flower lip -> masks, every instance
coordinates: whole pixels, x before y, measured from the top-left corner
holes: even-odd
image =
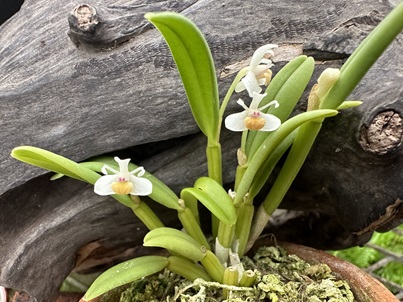
[[[129,172],[128,166],[131,159],[125,159],[121,160],[120,158],[116,157],[113,159],[118,163],[119,167],[119,171],[116,170],[108,165],[104,165],[101,170],[105,175],[100,177],[94,184],[94,192],[99,195],[105,196],[115,194],[127,194],[143,196],[148,195],[152,193],[152,183],[147,179],[143,177],[145,171],[143,167],[139,167]],[[109,175],[108,171],[114,173]]]
[[[253,110],[249,115],[250,117],[255,118],[259,118],[261,116],[261,112],[259,111]]]

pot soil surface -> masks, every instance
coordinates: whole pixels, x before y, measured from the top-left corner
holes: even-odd
[[[273,247],[260,247],[253,258],[244,257],[243,261],[245,269],[254,271],[256,275],[255,286],[249,288],[224,285],[214,282],[207,282],[203,280],[196,280],[192,283],[168,271],[133,283],[124,289],[121,288],[102,297],[101,302],[117,301],[122,302],[140,302],[148,301],[152,302],[169,301],[203,301],[207,302],[226,301],[230,302],[255,301],[274,301],[291,302],[300,301],[319,302],[323,301],[344,302],[358,302],[346,281],[337,279],[327,264],[310,264],[294,255],[288,255],[283,248]]]

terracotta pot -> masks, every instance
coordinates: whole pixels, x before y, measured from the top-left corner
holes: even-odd
[[[279,242],[278,245],[284,248],[288,254],[294,254],[303,260],[313,264],[323,263],[328,265],[336,277],[344,280],[348,282],[357,302],[399,302],[399,300],[379,281],[358,267],[346,261],[340,259],[323,251],[308,247],[296,244],[283,242]],[[253,249],[254,250],[263,246],[272,246],[273,242],[269,237],[258,239]]]
[[[288,254],[294,254],[308,263],[315,264],[323,263],[328,265],[336,277],[344,280],[348,282],[357,302],[400,302],[385,286],[376,279],[361,269],[350,263],[340,259],[323,251],[308,247],[296,244],[283,242],[278,242],[277,244],[286,250]],[[259,247],[266,246],[273,246],[274,244],[270,237],[265,237],[258,240],[255,244],[250,253],[256,252]]]

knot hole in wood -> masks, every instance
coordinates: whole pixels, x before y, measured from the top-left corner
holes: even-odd
[[[393,110],[386,110],[376,115],[368,126],[364,124],[361,128],[359,142],[363,150],[369,152],[379,155],[383,155],[391,152],[397,149],[401,145],[403,137],[403,129],[402,116],[397,112]]]
[[[93,31],[95,26],[97,25],[99,21],[98,22],[97,14],[95,8],[89,5],[85,4],[83,5],[79,5],[74,8],[71,14],[75,17],[76,21],[76,25],[83,31]]]

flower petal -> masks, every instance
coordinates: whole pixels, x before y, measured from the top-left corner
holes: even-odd
[[[141,167],[138,167],[135,169],[129,172],[130,176],[131,175],[137,174],[137,177],[140,177],[144,175],[145,174],[145,170],[144,167],[140,166]]]
[[[273,67],[273,64],[269,65],[259,65],[255,67],[253,71],[256,77],[261,76],[268,70],[269,70],[272,65]]]
[[[104,175],[106,176],[102,176],[95,182],[94,187],[94,192],[99,195],[104,196],[108,195],[117,194],[112,190],[112,186],[111,186],[113,182],[117,181],[118,177],[117,175]]]
[[[267,93],[260,94],[256,92],[253,92],[253,98],[251,103],[249,107],[249,108],[253,110],[257,110],[259,106],[259,105],[263,98],[267,96]],[[259,110],[260,112],[260,109]]]
[[[265,58],[263,58],[260,63],[261,66],[265,66],[267,68],[265,69],[272,67],[273,65],[272,60]],[[271,54],[274,54],[272,51]]]
[[[120,173],[111,167],[105,164],[101,169],[101,172],[105,174],[106,175],[108,175],[108,170],[113,173],[115,174]]]
[[[253,69],[260,64],[266,53],[273,54],[272,48],[273,49],[278,47],[278,45],[272,44],[268,44],[260,47],[255,51],[253,55],[250,63],[250,67]]]
[[[117,157],[114,157],[114,160],[118,163],[119,167],[120,173],[124,175],[129,173],[128,168],[128,164],[129,166],[130,159],[124,159],[122,160]]]
[[[144,196],[148,195],[152,193],[152,185],[151,181],[145,178],[142,178],[131,175],[130,178],[130,180],[133,184],[133,188],[131,192],[129,193],[132,195]]]
[[[256,78],[255,74],[252,72],[248,72],[245,77],[241,80],[249,94],[250,97],[252,97],[254,92],[260,93],[262,90],[262,89],[259,85],[258,81]]]
[[[236,85],[235,90],[235,92],[239,93],[240,92],[244,91],[246,88],[242,81],[241,81]]]
[[[275,116],[271,114],[266,114],[262,113],[261,116],[262,117],[266,120],[266,122],[263,128],[260,129],[260,131],[273,131],[279,128],[281,124],[281,120]]]
[[[245,127],[244,121],[247,115],[247,111],[243,111],[243,112],[231,114],[225,118],[225,127],[230,130],[233,131],[242,131],[247,130],[246,125]]]

